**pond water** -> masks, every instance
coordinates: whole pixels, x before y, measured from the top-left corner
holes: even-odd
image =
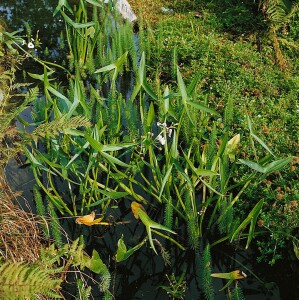
[[[137,222],[132,216],[130,207],[123,203],[116,210],[111,209],[108,213],[114,220],[125,220],[130,221],[130,225],[121,225],[106,228],[100,227],[85,228],[80,233],[84,235],[87,249],[96,248],[104,261],[109,263],[109,267],[112,277],[112,292],[116,299],[142,299],[146,300],[159,299],[169,299],[165,291],[158,287],[162,285],[170,286],[166,274],[170,275],[173,273],[179,276],[184,273],[187,284],[187,288],[184,299],[203,299],[198,288],[198,276],[196,271],[199,266],[199,255],[192,251],[183,252],[171,244],[165,244],[170,253],[171,261],[170,267],[165,265],[161,256],[155,256],[149,247],[144,247],[124,262],[119,264],[115,262],[113,256],[116,252],[117,242],[120,236],[124,236],[126,244],[133,245],[137,244],[142,238],[146,236],[146,232],[143,226],[138,226]],[[33,36],[38,32],[43,47],[35,51],[41,51],[38,55],[44,59],[44,54],[41,49],[49,48],[49,54],[46,58],[58,62],[65,54],[58,48],[61,41],[60,32],[64,25],[59,17],[53,18],[52,14],[59,0],[1,0],[0,12],[6,21],[9,29],[13,30],[24,29],[24,38],[26,34],[26,23],[29,23]],[[249,261],[246,253],[236,255],[233,249],[222,247],[212,250],[214,264],[213,273],[222,272],[226,268],[232,270],[247,267],[243,271],[248,275],[247,279],[239,283],[245,294],[245,298],[254,300],[279,299],[298,299],[298,295],[291,295],[292,285],[296,283],[296,279],[279,278],[280,265],[273,269],[266,266],[256,266],[255,261]],[[21,169],[15,161],[11,161],[6,170],[8,180],[13,189],[26,191],[24,195],[29,201],[32,196],[33,176],[28,168]],[[79,233],[74,227],[74,223],[66,219],[64,225],[72,237],[76,237]],[[225,282],[215,279],[215,290],[219,291]],[[154,219],[159,218],[159,211],[149,211],[149,215]],[[227,299],[226,295],[222,292],[217,292],[216,299]],[[30,117],[29,111],[23,111],[23,118],[29,121]],[[178,235],[179,242],[184,242],[186,237]],[[67,293],[73,294],[72,288],[65,287]],[[94,291],[94,299],[102,299]],[[254,274],[259,275],[258,280],[249,270],[253,270]],[[25,68],[32,68],[32,65],[25,65]],[[70,296],[65,297],[69,300],[74,298]]]

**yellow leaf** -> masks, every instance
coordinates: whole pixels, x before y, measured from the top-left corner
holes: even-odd
[[[138,219],[139,219],[139,209],[142,209],[145,213],[145,211],[144,207],[140,204],[134,201],[131,204],[131,209],[135,218]]]
[[[239,270],[236,270],[229,273],[215,273],[211,274],[212,277],[225,279],[230,280],[238,280],[246,278],[247,276],[244,272]]]
[[[100,224],[103,218],[94,219],[95,217],[95,213],[94,211],[87,215],[83,216],[76,219],[76,223],[78,224],[82,224],[87,226],[91,226],[96,224]]]
[[[294,252],[298,260],[299,260],[299,249],[295,242],[293,241]]]
[[[226,149],[226,153],[227,153],[231,161],[233,161],[235,160],[235,156],[237,148],[240,142],[240,134],[238,134],[233,137],[233,138],[228,141]]]
[[[234,280],[238,280],[246,278],[247,276],[243,271],[237,270],[232,272],[232,276]]]

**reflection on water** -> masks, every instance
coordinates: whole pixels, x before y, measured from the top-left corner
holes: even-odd
[[[54,23],[53,20],[53,11],[59,1],[53,0],[2,0],[0,6],[0,11],[1,15],[5,20],[8,28],[15,30],[21,29],[25,30],[26,21],[28,22],[32,30],[33,35],[39,29],[41,33],[41,38],[50,41],[57,33],[61,28],[62,20],[57,19]]]
[[[32,188],[33,188],[34,180],[33,174],[29,168],[21,168],[20,166],[20,162],[13,158],[11,158],[5,169],[5,175],[8,183],[10,187],[13,191],[18,191],[22,192],[22,197],[24,197],[29,203],[29,205],[33,197]]]

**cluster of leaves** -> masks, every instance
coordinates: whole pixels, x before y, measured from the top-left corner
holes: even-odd
[[[269,42],[269,37],[266,33],[266,28],[262,23],[262,11],[258,12],[257,3],[226,1],[226,9],[222,17],[217,9],[217,1],[213,1],[208,4],[201,4],[199,13],[189,11],[179,16],[169,16],[160,21],[154,30],[156,43],[152,41],[151,61],[158,69],[162,83],[170,84],[176,73],[173,64],[178,64],[187,84],[195,74],[200,74],[199,84],[196,91],[208,99],[207,104],[225,117],[216,120],[218,132],[227,131],[233,133],[240,133],[243,138],[248,130],[245,114],[249,114],[255,127],[257,136],[261,138],[274,155],[281,156],[295,155],[295,162],[298,151],[298,80],[295,71],[298,67],[297,61],[292,59],[292,65],[287,72],[281,72],[279,66],[274,65],[276,60],[275,48]],[[292,163],[287,170],[267,178],[266,188],[257,188],[256,183],[245,192],[247,201],[241,199],[237,205],[238,211],[237,215],[245,218],[245,213],[257,199],[264,199],[263,215],[267,220],[267,224],[271,224],[270,239],[259,242],[261,253],[267,253],[266,248],[275,249],[276,255],[281,256],[278,249],[285,247],[289,235],[295,234],[298,224],[289,220],[282,212],[293,203],[298,203],[296,183],[298,179],[296,163]],[[280,19],[278,35],[282,37],[283,29],[293,34],[283,36],[285,40],[289,39],[289,45],[298,43],[298,32],[296,28],[297,17],[293,21],[285,19],[284,25]],[[241,158],[250,159],[254,157],[258,160],[265,154],[265,148],[260,144],[256,146],[254,152],[249,138],[242,141]],[[248,169],[241,166],[237,169],[233,182],[242,182]],[[282,1],[265,1],[268,6],[268,12],[274,12],[273,4],[283,7]],[[279,235],[280,247],[273,246],[271,230]],[[284,196],[278,205],[276,187],[284,190]],[[293,57],[295,48],[287,48],[289,57]],[[256,22],[248,22],[248,18],[254,20],[252,13],[257,17]],[[234,109],[229,112],[228,107],[232,101]],[[278,232],[288,232],[283,237]],[[211,133],[206,127],[206,136]],[[293,5],[293,16],[297,8]],[[248,28],[248,24],[253,24],[253,28]],[[266,255],[271,263],[271,257]],[[267,260],[264,254],[262,259]]]
[[[265,201],[261,194],[247,205],[242,205],[245,189],[253,183],[254,187],[273,173],[279,173],[293,158],[282,158],[279,149],[272,150],[254,130],[249,117],[245,118],[247,111],[258,127],[254,113],[263,109],[263,105],[270,99],[274,104],[281,103],[281,107],[289,107],[291,100],[283,106],[282,100],[295,93],[296,80],[286,78],[279,70],[268,66],[275,59],[270,56],[262,56],[256,51],[257,45],[245,43],[243,39],[235,43],[216,32],[214,24],[215,18],[205,23],[209,16],[207,11],[203,11],[203,19],[188,15],[183,16],[179,26],[171,16],[160,23],[154,35],[145,33],[142,28],[140,34],[147,39],[140,42],[140,48],[146,52],[141,55],[138,67],[132,28],[126,23],[125,36],[132,38],[124,42],[114,24],[109,23],[111,15],[98,3],[91,0],[83,1],[73,10],[65,0],[59,2],[54,14],[60,13],[66,22],[69,51],[69,69],[56,65],[54,69],[43,62],[44,74],[30,74],[42,87],[44,98],[34,101],[32,114],[34,123],[25,125],[40,125],[31,133],[25,132],[28,144],[24,149],[37,183],[44,196],[37,205],[42,215],[44,200],[54,221],[53,226],[59,226],[57,214],[74,216],[96,209],[104,215],[111,207],[112,203],[133,203],[133,212],[145,226],[148,236],[136,246],[128,250],[121,237],[118,244],[117,261],[124,261],[148,241],[155,252],[153,233],[160,235],[184,249],[177,241],[155,230],[160,229],[170,233],[180,229],[188,238],[188,247],[198,250],[201,239],[221,235],[213,244],[245,237],[247,249],[257,233],[255,226]],[[60,247],[58,252],[53,248],[50,260],[58,262],[63,255],[72,260],[72,264],[92,271],[110,279],[108,272],[95,249],[91,259],[77,249]],[[164,226],[153,221],[137,202],[164,207]],[[130,68],[133,79],[133,91],[120,91],[120,75]],[[211,291],[210,286],[209,249],[206,249],[204,268],[206,272],[202,287],[207,296]],[[77,219],[78,224],[91,226],[103,224],[101,218],[94,220],[95,212]],[[68,75],[68,87],[63,86],[52,76],[63,68]],[[147,77],[146,56],[150,57],[156,73]],[[93,19],[89,21],[86,3],[93,4]],[[237,273],[220,273],[231,281],[237,279]],[[288,89],[280,81],[281,77],[293,87]],[[109,37],[105,24],[109,24],[113,37]],[[97,19],[98,8],[101,12],[103,23]],[[105,284],[102,290],[107,293],[109,284]],[[263,217],[266,227],[269,214]],[[172,286],[182,288],[179,281]],[[280,77],[275,82],[270,79],[275,76]],[[61,193],[62,182],[64,189]]]
[[[50,276],[61,271],[61,269],[43,269],[38,265],[30,266],[26,264],[21,262],[17,263],[6,262],[0,266],[1,275],[0,280],[1,284],[0,293],[1,298],[6,299],[27,299],[31,296],[32,300],[35,295],[40,294],[50,297],[53,299],[58,298],[62,298],[52,290],[59,290],[62,280],[58,278],[53,278]]]

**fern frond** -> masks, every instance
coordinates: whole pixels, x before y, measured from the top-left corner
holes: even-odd
[[[62,281],[61,279],[53,278],[48,274],[50,273],[41,269],[39,265],[31,266],[20,262],[16,263],[8,263],[8,262],[0,266],[0,299],[8,299],[12,300],[17,299],[26,299],[31,297],[37,294],[40,294],[53,297],[55,294],[57,298],[62,298],[58,296],[60,295],[54,293],[54,291],[59,289]]]
[[[43,137],[49,136],[53,137],[60,134],[62,132],[66,132],[71,129],[79,127],[90,127],[91,125],[90,121],[84,116],[79,115],[71,118],[70,119],[66,119],[66,115],[62,115],[61,117],[54,120],[50,122],[39,125],[33,132],[32,134],[35,135]]]
[[[83,282],[80,278],[77,282],[78,291],[77,292],[76,300],[89,300],[89,299],[91,292],[91,286],[85,287]]]
[[[273,26],[277,29],[281,27],[281,26],[289,23],[294,16],[294,15],[298,13],[299,9],[299,4],[293,4],[284,0],[264,0],[260,2],[260,5],[266,17],[271,24],[271,26]]]

